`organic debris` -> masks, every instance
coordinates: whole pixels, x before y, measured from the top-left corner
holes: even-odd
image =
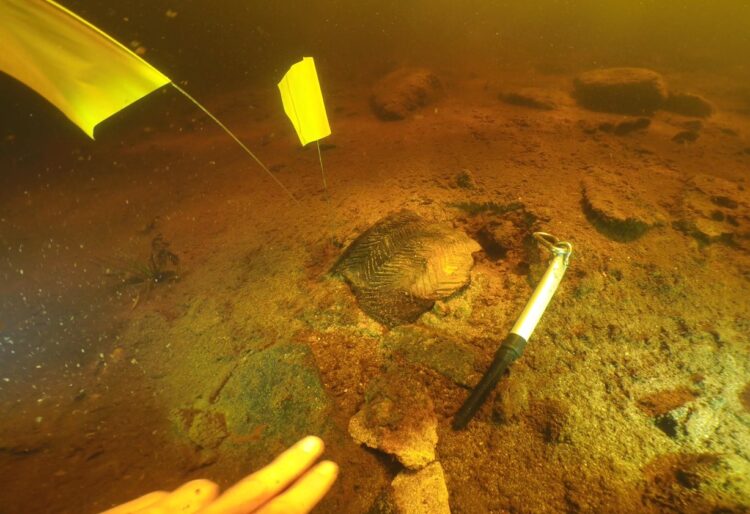
[[[113,264],[106,266],[105,275],[116,276],[119,281],[118,288],[135,288],[132,306],[134,308],[144,299],[148,297],[153,289],[158,285],[177,281],[179,277],[179,257],[170,250],[170,243],[164,239],[163,235],[159,234],[152,239],[150,255],[145,262],[126,259],[119,259]]]

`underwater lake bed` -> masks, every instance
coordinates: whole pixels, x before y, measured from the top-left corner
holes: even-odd
[[[242,139],[299,201],[295,203],[213,123],[172,90],[159,90],[103,125],[94,143],[71,131],[41,128],[42,142],[32,138],[35,120],[0,133],[0,512],[95,513],[153,490],[169,490],[192,478],[210,478],[225,488],[309,433],[326,441],[326,456],[341,466],[340,478],[315,512],[375,513],[746,512],[750,503],[750,94],[737,84],[750,78],[750,70],[717,71],[642,64],[609,66],[584,60],[537,67],[522,60],[495,67],[402,59],[348,71],[333,59],[317,59],[332,134],[319,145],[300,146],[280,106],[276,86],[241,81],[220,91],[206,88],[201,101]],[[569,270],[528,345],[464,431],[451,429],[452,418],[480,378],[547,267],[550,255],[532,236],[542,230],[574,244]],[[410,277],[365,288],[343,258],[368,232],[396,246],[401,236],[414,261],[436,255],[447,276],[459,270],[461,280],[419,275],[400,260]],[[379,297],[385,292],[420,289],[406,302]],[[403,218],[430,243],[408,239]],[[320,180],[324,161],[327,191]]]

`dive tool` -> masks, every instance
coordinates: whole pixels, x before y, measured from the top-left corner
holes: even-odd
[[[553,256],[545,273],[512,329],[496,352],[492,364],[472,391],[455,416],[452,425],[454,430],[464,429],[483,403],[489,393],[495,386],[510,364],[521,356],[528,340],[544,312],[556,290],[568,266],[573,244],[567,242],[563,242],[548,233],[536,232],[532,235],[550,251]]]

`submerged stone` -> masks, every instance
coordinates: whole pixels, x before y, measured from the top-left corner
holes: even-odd
[[[445,336],[439,335],[420,327],[406,326],[397,328],[389,332],[384,345],[389,349],[399,354],[411,363],[429,368],[439,373],[460,385],[469,387],[476,382],[475,357],[474,353],[466,346]]]
[[[356,442],[395,456],[408,469],[420,469],[435,460],[435,449],[438,440],[437,431],[437,421],[432,401],[423,385],[396,370],[390,372],[372,381],[367,386],[364,405],[351,419],[349,425],[349,433]]]
[[[434,462],[418,471],[403,471],[396,476],[392,483],[393,495],[393,500],[396,514],[450,514],[449,495],[442,466],[439,462]]]
[[[554,95],[547,91],[536,88],[523,88],[515,91],[507,92],[499,94],[499,99],[505,103],[516,106],[539,110],[552,110],[556,108]]]
[[[649,198],[644,189],[637,184],[638,180],[628,180],[620,174],[615,172],[606,173],[602,170],[595,170],[582,180],[582,205],[588,220],[602,233],[612,239],[623,242],[637,239],[650,229],[656,226],[661,225],[666,221],[666,214]]]
[[[574,81],[574,97],[581,106],[591,110],[597,111],[637,115],[650,114],[662,107],[668,96],[666,83],[663,77],[655,71],[643,68],[613,68],[597,69],[580,74]]]
[[[679,92],[671,92],[663,105],[664,110],[687,116],[704,118],[712,115],[714,111],[712,104],[707,100],[701,96],[696,94]]]
[[[308,346],[297,344],[283,344],[262,351],[248,357],[239,364],[223,388],[216,405],[225,413],[228,442],[241,447],[270,444],[278,448],[289,446],[307,434],[319,434],[328,426],[331,404],[325,392],[311,351]]]
[[[740,184],[714,176],[699,174],[691,178],[680,201],[680,218],[674,223],[674,227],[691,236],[703,244],[721,242],[747,249],[750,248],[750,195]]]
[[[434,73],[427,69],[415,68],[400,68],[388,74],[378,81],[373,88],[370,103],[375,114],[381,119],[387,121],[400,120],[405,118],[411,113],[427,105],[435,100],[441,88],[440,81]]]

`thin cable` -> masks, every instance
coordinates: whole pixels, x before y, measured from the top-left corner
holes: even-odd
[[[322,180],[324,188],[324,193],[326,202],[329,202],[329,197],[327,187],[326,179],[323,165],[321,149],[320,148],[319,140],[316,140],[316,144],[318,153],[319,161],[321,170]]]
[[[301,205],[296,198],[284,185],[259,159],[245,144],[240,141],[236,135],[200,103],[188,93],[173,82],[170,82],[173,86],[193,103],[219,126],[263,169],[290,197],[297,205]]]

